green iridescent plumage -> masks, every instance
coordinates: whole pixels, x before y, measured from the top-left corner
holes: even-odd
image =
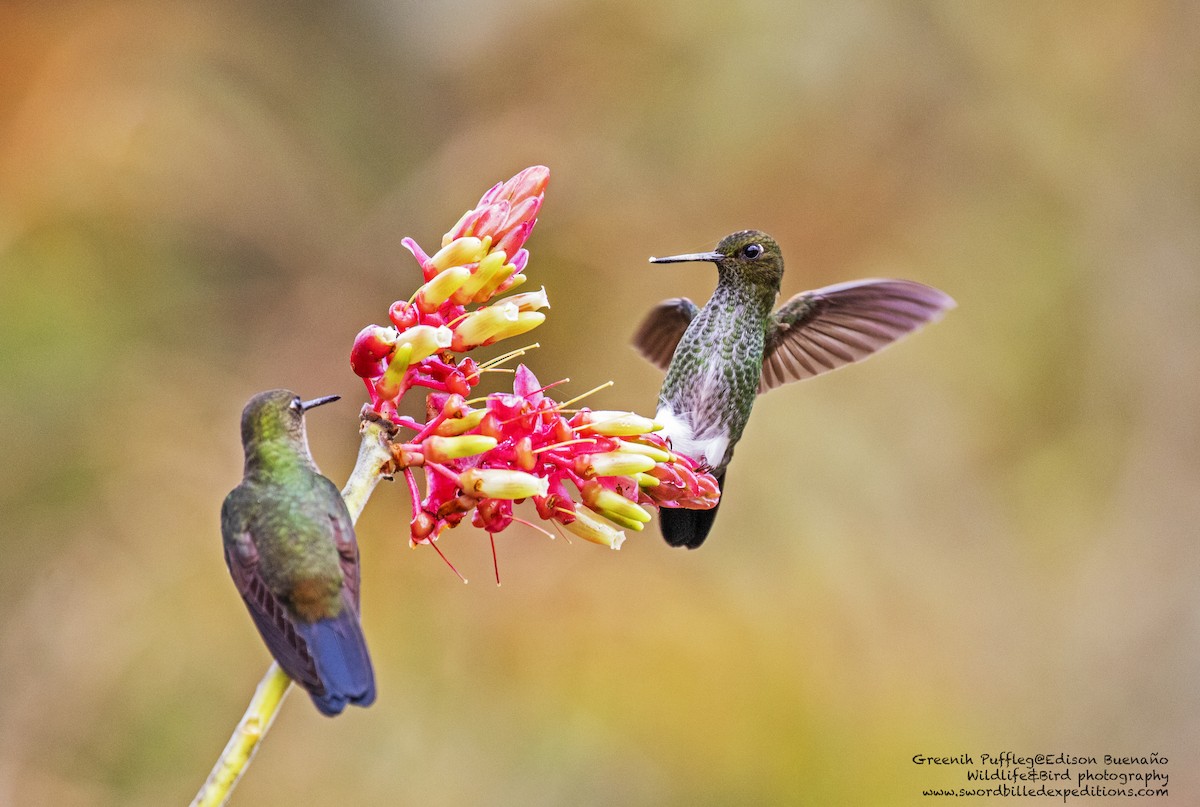
[[[221,518],[226,560],[233,578],[267,646],[285,672],[308,691],[323,714],[338,714],[348,702],[368,706],[375,694],[372,668],[359,621],[359,584],[358,553],[352,519],[335,485],[318,471],[309,451],[305,430],[304,411],[336,399],[336,395],[304,403],[289,390],[275,390],[253,397],[242,414],[242,435],[245,457],[244,480],[225,498]]]

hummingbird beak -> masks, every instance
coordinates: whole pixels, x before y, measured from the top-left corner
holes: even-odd
[[[665,257],[652,257],[649,259],[651,263],[664,263],[687,262],[703,261],[710,262],[719,262],[727,258],[723,253],[712,251],[714,252],[684,254]]]
[[[301,410],[306,412],[310,409],[329,403],[336,401],[340,399],[340,395],[329,395],[301,403]]]

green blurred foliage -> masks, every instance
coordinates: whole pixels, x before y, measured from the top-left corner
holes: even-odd
[[[715,278],[704,266],[648,267],[646,256],[707,248],[729,230],[754,225],[778,237],[790,262],[783,293],[863,276],[904,276],[944,288],[961,304],[943,323],[867,364],[762,398],[729,475],[730,496],[711,542],[696,554],[668,550],[651,528],[616,553],[512,529],[498,540],[504,587],[492,586],[485,536],[462,528],[440,543],[474,582],[464,588],[427,549],[407,550],[405,496],[385,484],[361,521],[365,620],[379,674],[379,703],[330,722],[293,695],[233,804],[920,804],[919,788],[960,783],[909,763],[912,754],[996,750],[1168,755],[1176,800],[1200,749],[1194,676],[1200,653],[1195,581],[1200,468],[1200,160],[1199,13],[1188,3],[644,3],[625,0],[411,3],[132,2],[0,5],[0,524],[0,805],[184,804],[204,778],[269,660],[222,566],[218,504],[240,475],[237,413],[254,391],[277,386],[350,399],[312,420],[313,449],[329,476],[344,480],[356,451],[357,382],[346,365],[352,335],[413,290],[418,273],[398,242],[407,233],[430,246],[491,183],[537,161],[554,171],[528,271],[554,304],[530,364],[545,382],[570,375],[574,392],[616,379],[592,404],[651,412],[659,379],[625,344],[644,310],[664,296],[706,298]]]

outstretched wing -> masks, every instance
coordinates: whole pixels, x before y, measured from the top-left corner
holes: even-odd
[[[648,313],[634,336],[633,345],[650,362],[664,371],[668,368],[677,346],[687,327],[699,311],[698,307],[688,298],[671,298],[660,303]]]
[[[759,394],[784,384],[811,377],[863,359],[927,324],[934,322],[955,305],[954,300],[940,290],[911,281],[870,279],[838,284],[794,295],[774,314],[768,327]]]
[[[269,651],[287,675],[314,695],[323,695],[325,690],[316,666],[305,641],[297,632],[296,627],[283,605],[271,591],[260,573],[258,552],[252,533],[234,515],[230,502],[241,489],[234,489],[222,510],[222,530],[225,541],[225,558],[232,577]]]

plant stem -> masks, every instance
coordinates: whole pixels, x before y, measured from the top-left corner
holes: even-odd
[[[258,746],[270,728],[293,683],[276,663],[272,663],[260,682],[250,703],[208,778],[191,803],[191,807],[223,807],[253,758]],[[346,485],[341,492],[353,522],[357,521],[379,480],[391,472],[392,455],[389,448],[389,439],[394,429],[390,424],[364,416],[359,427],[362,437],[356,464]]]
[[[272,663],[257,689],[246,711],[204,785],[191,803],[192,807],[218,807],[224,805],[256,752],[259,743],[272,724],[280,706],[290,691],[292,681],[276,663]]]

